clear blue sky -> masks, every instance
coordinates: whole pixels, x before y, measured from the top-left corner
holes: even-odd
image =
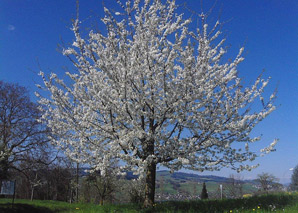
[[[269,117],[256,127],[254,134],[263,134],[262,140],[255,144],[255,149],[260,149],[272,142],[274,138],[280,138],[277,147],[277,151],[256,160],[261,166],[251,172],[240,173],[246,179],[253,178],[261,172],[268,172],[274,174],[283,182],[289,182],[289,178],[292,172],[288,170],[298,164],[298,0],[218,0],[216,5],[209,19],[212,23],[220,14],[220,21],[226,21],[223,30],[227,37],[227,45],[231,46],[230,50],[231,56],[237,54],[237,49],[245,45],[245,61],[239,66],[240,76],[249,84],[265,69],[264,77],[273,77],[267,91],[273,91],[278,85],[278,98],[276,102],[277,108]],[[41,83],[41,79],[37,74],[40,66],[45,73],[55,72],[63,78],[64,67],[72,69],[70,62],[57,51],[57,45],[63,42],[67,45],[75,38],[69,29],[71,25],[71,19],[75,17],[76,11],[76,5],[75,0],[0,0],[0,80],[16,83],[28,87],[34,99],[35,83]],[[103,17],[102,0],[80,0],[80,19],[87,25],[93,20],[90,16]],[[196,11],[201,12],[201,5],[199,0],[177,0],[178,5],[186,1],[189,8]],[[220,172],[203,173],[226,176],[234,172],[225,169]],[[204,11],[208,10],[215,1],[203,0]],[[114,0],[105,0],[106,7],[115,7]]]

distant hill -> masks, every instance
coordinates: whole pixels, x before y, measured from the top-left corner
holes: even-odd
[[[231,184],[232,179],[225,177],[216,176],[212,175],[200,175],[188,173],[181,172],[177,172],[171,173],[168,171],[163,170],[157,172],[156,189],[157,193],[164,193],[172,195],[179,193],[184,194],[193,195],[197,195],[201,193],[202,187],[202,183],[204,182],[206,183],[207,189],[210,194],[214,194],[219,193],[219,185],[222,183],[224,190],[228,191],[229,184]],[[252,180],[237,180],[237,183],[242,185],[243,194],[253,193],[253,192],[257,191],[256,181]]]
[[[157,182],[162,176],[166,179],[170,179],[182,182],[196,182],[201,183],[206,182],[206,183],[210,182],[217,183],[228,183],[232,180],[230,178],[212,175],[200,175],[191,173],[179,172],[170,173],[170,171],[166,170],[160,170],[162,171],[157,171]],[[79,169],[79,175],[80,177],[88,175],[88,170],[91,168],[83,167]],[[138,176],[133,174],[133,172],[127,172],[125,178],[129,180],[138,178]],[[256,180],[240,180],[240,182],[254,184],[256,184]],[[72,169],[73,174],[77,173],[76,172],[76,168]]]
[[[159,171],[157,172],[157,176],[169,176],[174,179],[186,180],[188,181],[207,182],[213,182],[220,183],[229,182],[230,180],[229,178],[217,176],[211,175],[199,175],[190,173],[178,172],[170,173],[169,171],[163,170],[164,171]]]
[[[203,183],[203,182],[211,184],[216,184],[214,183],[220,184],[232,182],[230,178],[212,175],[200,175],[191,173],[179,172],[170,173],[170,171],[166,170],[160,170],[162,171],[157,171],[157,176],[156,178],[158,183],[162,179],[172,182],[176,182],[185,183],[190,182]],[[79,169],[79,176],[82,177],[88,175],[88,172],[89,168],[85,167],[83,167]],[[138,176],[133,174],[133,172],[127,172],[125,177],[127,180],[136,179],[138,178]],[[237,180],[244,184],[252,184],[252,185],[256,184],[256,180]],[[77,173],[76,172],[76,169],[72,169],[73,174]]]
[[[218,198],[220,195],[220,185],[224,186],[223,187],[223,194],[230,198],[235,190],[235,185],[232,184],[233,180],[231,178],[212,175],[200,175],[191,173],[179,172],[170,173],[170,171],[166,170],[162,170],[156,172],[156,192],[157,200],[181,200],[198,199],[204,182],[206,183],[207,190],[210,197],[214,198]],[[252,194],[260,189],[256,180],[252,180],[236,179],[236,190],[241,190],[241,194]],[[88,175],[89,168],[79,168],[79,176],[82,177]],[[127,172],[125,179],[128,180],[136,179],[139,177],[131,172]],[[77,170],[72,169],[73,174],[75,174]]]

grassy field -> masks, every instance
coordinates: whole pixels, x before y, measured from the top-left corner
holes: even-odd
[[[51,213],[55,212],[64,213],[70,212],[85,213],[91,213],[112,212],[116,213],[125,212],[148,212],[175,212],[179,213],[188,212],[220,213],[247,212],[279,212],[298,213],[298,193],[284,193],[282,194],[266,195],[242,199],[213,200],[201,201],[173,201],[158,203],[151,209],[142,209],[140,206],[132,204],[120,205],[107,205],[101,206],[90,204],[85,204],[81,203],[77,204],[70,204],[65,202],[53,201],[40,201],[16,200],[14,205],[12,208],[10,199],[0,199],[0,212],[10,213],[15,212],[46,213]]]
[[[219,185],[227,183],[229,180],[229,178],[214,176],[203,176],[194,174],[177,172],[172,174],[168,171],[157,171],[157,177],[156,192],[159,193],[163,190],[163,193],[171,194],[172,195],[177,194],[178,191],[183,191],[191,195],[200,193],[202,189],[202,183],[205,182],[207,189],[209,193],[215,193],[219,191]],[[254,187],[255,183],[251,181],[242,180],[242,190],[244,194],[257,192],[257,188]]]

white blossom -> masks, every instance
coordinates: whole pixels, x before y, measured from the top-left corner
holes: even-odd
[[[70,157],[78,162],[88,163],[95,169],[101,170],[103,173],[111,160],[120,160],[124,163],[118,170],[130,170],[143,175],[150,163],[160,164],[174,171],[183,168],[201,171],[208,170],[213,171],[227,166],[239,170],[251,170],[253,166],[244,165],[245,161],[253,160],[259,154],[249,151],[249,145],[261,138],[250,138],[250,133],[255,126],[275,109],[273,102],[275,97],[274,93],[266,103],[262,93],[268,82],[258,78],[252,86],[244,88],[238,75],[237,67],[243,60],[241,47],[238,55],[230,63],[221,60],[226,52],[223,46],[225,39],[219,39],[221,32],[217,29],[211,35],[208,30],[213,28],[205,24],[197,32],[192,32],[188,27],[191,21],[175,13],[176,6],[173,0],[164,4],[160,1],[130,1],[124,7],[124,11],[112,13],[105,7],[105,16],[102,20],[106,27],[107,33],[90,31],[89,37],[83,39],[79,33],[79,20],[75,21],[72,29],[75,35],[75,40],[70,48],[64,50],[63,54],[71,57],[78,73],[66,73],[69,79],[60,79],[53,72],[48,79],[43,72],[39,72],[44,81],[45,89],[50,93],[49,97],[40,97],[39,102],[43,111],[43,120],[52,131],[54,143]],[[263,103],[261,108],[250,109],[251,103],[259,100]],[[268,153],[273,150],[276,141],[261,152]],[[113,17],[121,14],[124,20],[119,21]],[[243,145],[243,149],[235,149],[233,144]],[[215,28],[220,25],[217,21]]]

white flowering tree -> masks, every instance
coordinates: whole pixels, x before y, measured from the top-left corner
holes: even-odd
[[[250,86],[246,88],[242,85],[237,73],[237,66],[242,60],[243,47],[232,62],[223,62],[222,58],[226,52],[222,46],[225,39],[220,39],[219,22],[210,28],[204,21],[204,15],[201,16],[203,26],[195,32],[191,32],[188,27],[191,20],[184,20],[181,15],[175,13],[175,1],[147,0],[135,0],[124,3],[118,2],[123,10],[117,13],[105,8],[105,16],[102,20],[106,28],[104,33],[91,31],[85,40],[79,32],[79,20],[75,20],[72,29],[76,38],[71,47],[64,49],[63,53],[70,58],[78,72],[65,74],[70,78],[66,81],[58,78],[53,72],[48,78],[41,72],[46,89],[50,94],[49,98],[41,97],[38,93],[43,110],[43,120],[56,136],[53,140],[69,157],[78,162],[91,164],[94,170],[100,170],[103,175],[110,162],[120,161],[119,172],[130,170],[145,177],[145,206],[151,206],[154,202],[156,169],[159,164],[174,171],[184,168],[199,171],[212,171],[227,167],[240,170],[249,170],[253,167],[243,163],[254,160],[258,154],[249,150],[249,144],[261,139],[250,137],[250,133],[255,126],[276,108],[273,106],[274,94],[265,102],[262,93],[269,80],[258,79]],[[272,150],[276,142],[276,141],[261,151],[268,153]],[[252,107],[254,101],[261,102]]]

